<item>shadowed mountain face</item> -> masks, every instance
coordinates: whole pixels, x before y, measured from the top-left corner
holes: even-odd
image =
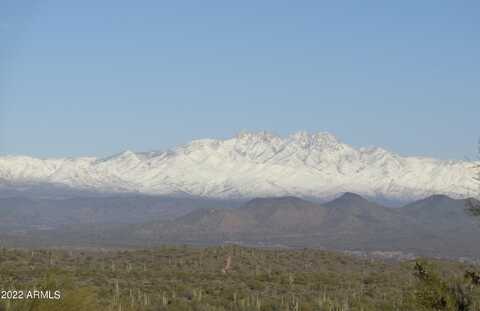
[[[409,222],[395,210],[387,208],[378,204],[371,202],[356,194],[350,193],[345,193],[344,195],[323,205],[328,209],[328,223],[329,227],[335,230],[342,229],[346,230],[375,228],[380,227],[391,228]]]
[[[197,210],[173,221],[160,224],[150,224],[150,229],[162,236],[174,239],[181,238],[195,239],[204,238],[214,239],[227,236],[233,238],[237,235],[241,236],[260,235],[278,235],[304,232],[309,229],[321,226],[327,214],[327,210],[320,205],[292,197],[283,197],[285,198],[255,199],[250,201],[240,208],[232,209],[218,209],[212,208]],[[149,225],[144,225],[142,231],[148,230]]]
[[[172,221],[139,226],[131,232],[138,238],[152,238],[171,241],[201,241],[220,242],[225,240],[252,243],[306,247],[320,247],[332,249],[402,251],[426,255],[438,255],[458,257],[463,256],[480,256],[480,247],[477,240],[480,230],[480,221],[470,215],[466,210],[466,200],[454,200],[444,196],[434,196],[408,205],[399,209],[387,208],[369,201],[358,195],[351,193],[347,193],[336,199],[322,205],[291,197],[255,199],[236,209],[212,209],[198,210]]]
[[[403,215],[410,217],[414,223],[419,229],[417,239],[421,239],[426,238],[432,241],[430,247],[435,247],[440,244],[438,247],[449,248],[453,251],[465,248],[477,254],[480,247],[480,217],[473,215],[469,210],[469,202],[479,202],[473,199],[457,200],[441,195],[436,195],[419,201],[415,202],[403,207],[400,211]]]
[[[257,231],[274,232],[276,233],[287,232],[291,233],[304,232],[322,225],[325,221],[327,215],[327,211],[323,206],[293,197],[281,197],[283,198],[261,199],[255,199],[249,202],[243,207],[239,209],[239,213],[254,218],[257,224],[256,228],[251,228]]]
[[[368,201],[357,195],[348,193],[330,202],[323,205],[292,197],[253,199],[238,209],[210,209],[198,210],[169,222],[142,225],[139,231],[144,238],[155,236],[170,240],[220,240],[224,239],[257,241],[275,239],[278,244],[290,244],[286,241],[305,242],[316,246],[331,245],[339,246],[351,241],[365,241],[372,242],[407,227],[410,223],[405,217],[396,211]]]
[[[472,225],[476,225],[476,220],[468,211],[468,207],[467,202],[470,200],[456,200],[443,195],[435,195],[419,201],[414,202],[405,206],[401,210],[403,214],[410,216],[415,219],[417,223],[438,229],[461,229]]]
[[[69,211],[76,210],[70,222],[66,221],[69,212],[65,210],[61,220],[65,225],[53,230],[35,231],[20,237],[14,235],[6,236],[17,242],[41,240],[45,245],[148,246],[164,243],[178,243],[213,244],[229,241],[253,245],[270,245],[294,247],[316,247],[337,250],[378,251],[399,251],[418,255],[480,258],[480,219],[467,210],[472,200],[455,200],[445,196],[434,196],[412,203],[401,208],[387,208],[353,193],[347,193],[326,204],[313,203],[294,197],[264,198],[254,199],[236,208],[226,208],[217,202],[196,203],[174,200],[165,202],[158,198],[116,199],[103,200],[100,207],[96,198],[85,201],[76,201],[76,207],[70,206]],[[2,224],[9,220],[18,221],[18,214],[28,215],[29,219],[41,212],[45,205],[27,209],[21,206],[28,203],[13,200],[10,204],[16,212],[12,212],[4,208],[0,209]],[[119,212],[124,222],[106,222],[114,212]],[[90,213],[101,216],[94,222],[87,222]],[[87,207],[90,200],[97,203],[95,208]],[[183,212],[175,214],[168,213],[177,208]],[[59,210],[54,203],[47,208]],[[125,215],[131,215],[130,221],[125,222]]]
[[[208,206],[222,206],[234,204],[230,202],[225,202],[201,199],[184,199],[137,195],[129,196],[101,197],[83,197],[63,199],[46,199],[15,197],[0,198],[0,230],[26,230],[34,228],[55,228],[59,226],[86,224],[132,224],[172,219],[188,213],[196,208],[204,208]]]

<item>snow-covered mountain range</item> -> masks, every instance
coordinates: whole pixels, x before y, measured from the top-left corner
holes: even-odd
[[[263,196],[292,196],[327,198],[343,192],[354,192],[366,196],[397,200],[410,200],[422,198],[434,194],[444,194],[458,198],[477,196],[478,186],[473,178],[476,174],[473,162],[459,161],[445,161],[422,157],[403,157],[380,148],[364,148],[356,149],[339,141],[336,137],[328,133],[311,134],[301,131],[284,138],[265,132],[253,133],[242,133],[233,138],[225,140],[202,139],[164,152],[135,153],[128,151],[106,158],[83,157],[74,158],[41,159],[24,156],[0,156],[0,187],[27,189],[32,186],[57,186],[80,190],[104,192],[136,192],[163,195],[188,195],[215,198],[247,198]]]

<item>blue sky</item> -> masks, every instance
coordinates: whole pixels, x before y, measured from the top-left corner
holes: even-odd
[[[480,1],[314,1],[55,1],[2,0],[0,7],[0,154],[25,154],[42,157],[91,155],[104,156],[127,149],[140,151],[164,149],[197,138],[226,138],[242,130],[267,130],[283,135],[299,130],[332,132],[345,142],[357,146],[379,146],[403,154],[458,159],[474,155],[480,130]]]

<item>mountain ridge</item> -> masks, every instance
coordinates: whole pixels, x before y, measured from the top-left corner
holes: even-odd
[[[0,199],[0,227],[3,242],[16,246],[32,245],[90,247],[95,245],[101,247],[139,247],[166,244],[213,244],[236,243],[261,246],[312,247],[334,250],[404,252],[418,255],[480,258],[480,247],[477,240],[480,233],[480,218],[468,211],[470,199],[456,199],[436,195],[410,203],[401,208],[389,208],[352,193],[347,193],[324,204],[293,197],[257,198],[234,206],[221,201],[170,199],[140,196],[128,197],[105,197],[53,200],[39,200],[17,198]],[[475,200],[473,204],[478,206],[480,202]]]
[[[105,158],[84,157],[76,158],[57,158],[39,159],[26,156],[0,156],[0,188],[25,188],[37,186],[67,187],[75,190],[119,193],[126,192],[161,195],[196,196],[212,198],[245,199],[257,197],[288,196],[323,198],[331,198],[339,193],[352,192],[371,197],[379,197],[395,200],[415,200],[434,194],[443,194],[458,198],[470,197],[478,189],[473,179],[475,173],[471,168],[471,162],[438,160],[424,157],[403,157],[380,148],[355,148],[343,143],[332,134],[323,132],[311,134],[306,132],[299,132],[283,137],[266,132],[243,132],[232,138],[223,140],[209,139],[195,140],[187,144],[166,151],[140,152],[127,151]]]
[[[438,196],[434,196],[408,204],[404,207],[414,210],[388,208],[365,199],[360,196],[347,194],[324,204],[316,203],[292,197],[254,199],[237,208],[208,208],[198,209],[172,220],[135,225],[123,232],[125,239],[131,239],[133,244],[148,241],[159,243],[177,243],[210,244],[237,243],[251,245],[283,245],[287,247],[316,247],[334,250],[402,251],[419,255],[480,258],[480,248],[477,242],[480,226],[479,219],[468,214],[466,207],[467,200],[456,200],[446,197],[441,200],[438,206]]]

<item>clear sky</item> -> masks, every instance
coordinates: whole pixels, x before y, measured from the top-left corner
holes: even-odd
[[[357,146],[379,146],[403,154],[458,159],[474,155],[480,130],[480,1],[206,1],[37,0],[1,0],[0,5],[0,154],[23,154],[42,157],[91,155],[104,156],[128,149],[137,151],[160,150],[198,138],[227,138],[242,130],[266,130],[283,135],[300,130],[331,132],[347,143]]]

